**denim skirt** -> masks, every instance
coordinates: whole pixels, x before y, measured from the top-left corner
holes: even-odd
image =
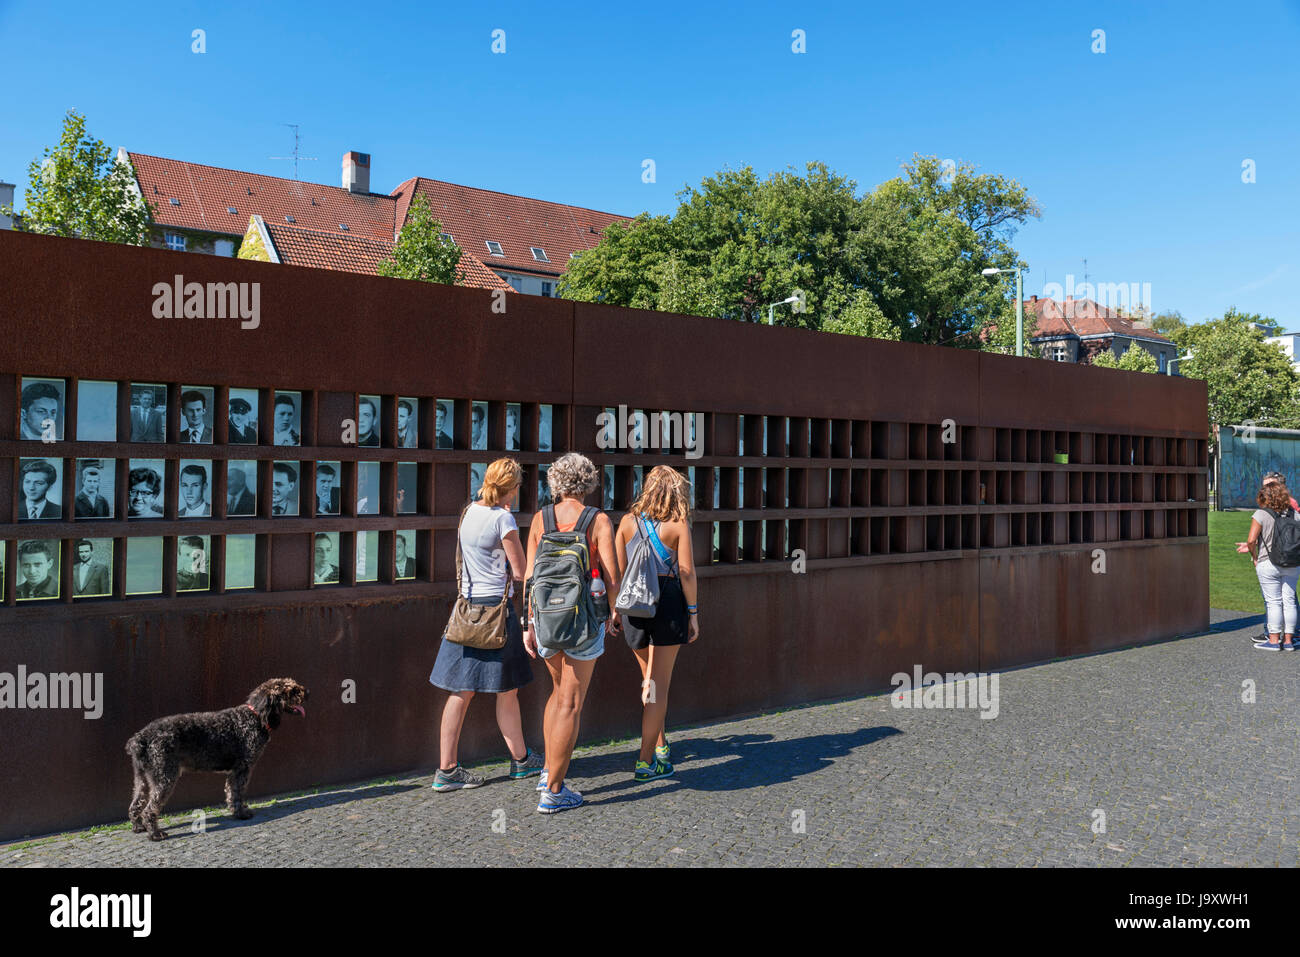
[[[506,642],[501,649],[490,650],[473,648],[448,641],[444,633],[434,667],[429,678],[431,684],[451,692],[471,691],[492,693],[510,691],[521,687],[533,679],[532,662],[524,647],[522,628],[512,602],[507,605],[507,625]],[[471,599],[474,604],[488,605],[500,603],[500,596]]]

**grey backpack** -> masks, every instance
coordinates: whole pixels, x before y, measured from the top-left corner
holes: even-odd
[[[620,614],[637,617],[650,618],[655,616],[660,596],[659,575],[668,572],[670,567],[656,552],[639,515],[635,517],[639,533],[626,545],[627,565],[614,607]]]
[[[586,532],[600,512],[592,506],[585,507],[572,531],[558,532],[554,505],[548,505],[542,511],[544,530],[535,555],[529,595],[537,642],[544,648],[558,650],[573,649],[594,637],[600,626],[590,593],[591,565]]]

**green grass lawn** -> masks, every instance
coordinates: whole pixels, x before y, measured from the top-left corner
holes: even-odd
[[[1264,606],[1257,579],[1249,555],[1237,554],[1234,543],[1246,540],[1251,522],[1251,511],[1216,512],[1211,510],[1208,515],[1209,561],[1209,607],[1262,614]]]

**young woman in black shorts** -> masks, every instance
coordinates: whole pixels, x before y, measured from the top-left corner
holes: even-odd
[[[636,780],[647,781],[671,775],[670,750],[664,734],[665,717],[672,672],[680,646],[698,640],[697,585],[691,544],[690,485],[686,478],[669,466],[656,466],[646,478],[640,496],[620,522],[614,546],[621,579],[626,571],[629,548],[642,532],[648,537],[660,571],[660,597],[654,618],[623,616],[623,634],[637,657],[643,676],[643,717],[641,751],[633,772]]]

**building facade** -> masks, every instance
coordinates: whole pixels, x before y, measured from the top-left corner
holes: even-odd
[[[1160,373],[1166,373],[1169,363],[1177,356],[1177,347],[1173,341],[1150,328],[1090,299],[1065,298],[1064,302],[1033,296],[1023,304],[1027,316],[1032,314],[1037,322],[1035,333],[1030,341],[1041,349],[1044,357],[1054,361],[1076,363],[1088,363],[1101,352],[1109,351],[1118,359],[1135,342],[1155,358]]]

